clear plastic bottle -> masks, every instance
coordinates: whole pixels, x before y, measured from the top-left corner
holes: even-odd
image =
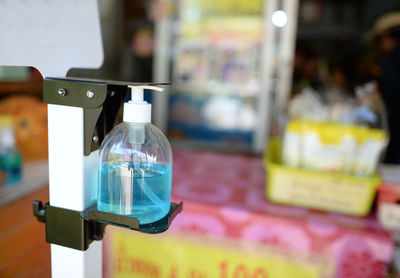
[[[124,105],[124,122],[115,127],[106,137],[101,145],[99,165],[99,190],[97,206],[98,210],[137,218],[141,224],[148,224],[161,219],[169,212],[170,206],[172,171],[172,154],[170,144],[162,132],[156,127],[150,123],[151,116],[151,105],[141,99],[143,95],[143,91],[137,100],[133,100]]]

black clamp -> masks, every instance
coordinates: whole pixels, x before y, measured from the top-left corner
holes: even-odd
[[[43,206],[42,202],[37,200],[33,202],[33,212],[39,222],[45,223],[46,229],[46,242],[72,248],[79,250],[87,250],[90,244],[94,240],[102,240],[106,224],[132,229],[140,232],[154,234],[166,231],[177,214],[181,212],[183,207],[183,203],[171,203],[170,210],[166,216],[158,221],[148,224],[140,225],[138,219],[126,216],[118,215],[97,210],[95,205],[81,212],[52,206],[48,203]]]

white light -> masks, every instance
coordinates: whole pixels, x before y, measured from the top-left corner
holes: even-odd
[[[284,27],[287,23],[287,16],[285,12],[281,10],[276,10],[272,15],[271,19],[274,26],[279,27]]]

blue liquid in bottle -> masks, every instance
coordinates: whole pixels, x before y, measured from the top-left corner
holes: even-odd
[[[141,224],[146,224],[154,222],[166,216],[170,209],[171,183],[171,169],[169,165],[157,163],[142,162],[135,167],[133,161],[114,162],[102,163],[100,169],[100,177],[98,205],[99,210],[111,213],[133,217],[138,219]]]

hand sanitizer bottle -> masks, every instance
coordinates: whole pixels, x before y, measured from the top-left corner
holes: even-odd
[[[98,210],[121,215],[137,218],[141,224],[152,223],[166,216],[170,209],[171,186],[172,176],[172,154],[170,144],[164,135],[158,128],[151,124],[151,105],[143,100],[144,89],[162,91],[163,89],[151,86],[129,86],[131,90],[132,100],[124,104],[123,122],[114,128],[105,138],[100,149],[99,172],[99,189],[97,205]]]

